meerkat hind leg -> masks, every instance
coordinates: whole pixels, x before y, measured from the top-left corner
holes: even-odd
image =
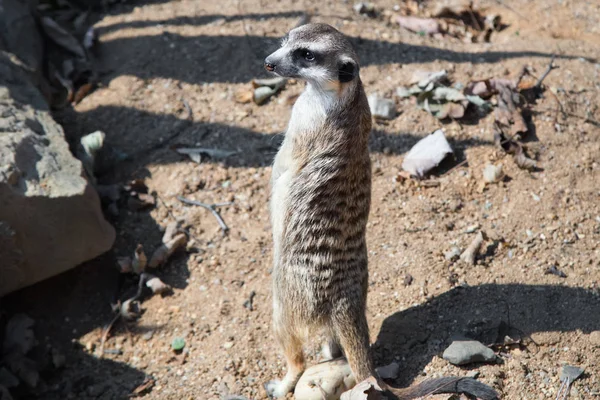
[[[287,371],[283,380],[273,380],[266,383],[265,388],[269,396],[273,398],[280,398],[284,397],[295,388],[295,386],[304,371],[305,365],[304,355],[301,340],[288,333],[283,334],[281,333],[276,335],[283,349],[287,365]]]
[[[360,382],[370,376],[375,376],[375,372],[369,349],[369,332],[366,317],[363,310],[357,310],[354,312],[340,313],[343,314],[335,317],[334,324],[339,341],[357,382]]]

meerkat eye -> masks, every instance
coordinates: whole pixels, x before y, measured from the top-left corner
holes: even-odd
[[[313,53],[307,50],[305,50],[302,52],[302,56],[306,59],[304,60],[310,61],[314,61],[315,59],[315,57]]]

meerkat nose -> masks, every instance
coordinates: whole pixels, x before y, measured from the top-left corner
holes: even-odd
[[[270,62],[269,61],[268,57],[265,61],[264,66],[265,64],[265,69],[271,72],[275,70],[276,65]]]

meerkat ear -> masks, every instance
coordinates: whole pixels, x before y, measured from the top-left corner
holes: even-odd
[[[338,62],[338,70],[339,82],[346,83],[351,81],[357,76],[359,67],[355,62],[348,60]]]

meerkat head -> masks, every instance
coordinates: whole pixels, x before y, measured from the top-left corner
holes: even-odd
[[[306,24],[294,29],[283,39],[281,47],[265,59],[265,69],[283,77],[302,79],[320,86],[327,86],[337,83],[349,83],[359,78],[359,66],[356,54],[347,38],[340,32],[327,24]]]

